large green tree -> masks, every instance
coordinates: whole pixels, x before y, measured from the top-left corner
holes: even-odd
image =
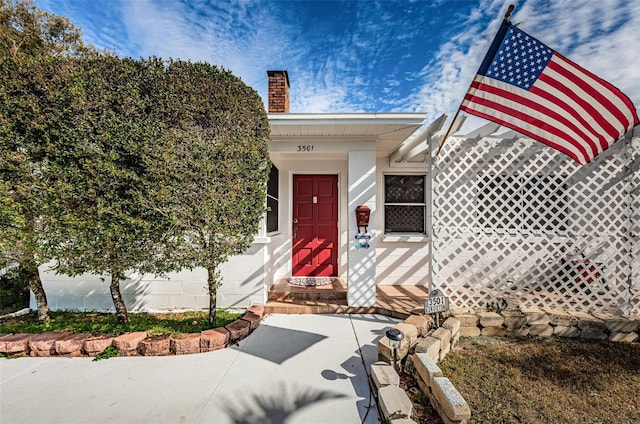
[[[166,136],[165,126],[150,94],[152,76],[163,69],[154,61],[141,61],[104,54],[75,60],[68,88],[72,94],[70,126],[77,142],[51,160],[52,188],[59,198],[60,211],[47,241],[52,255],[58,262],[58,271],[72,276],[87,272],[102,275],[110,280],[110,291],[119,321],[128,322],[127,308],[120,290],[120,284],[128,271],[161,273],[169,268],[162,260],[169,241],[171,224],[166,214],[144,202],[157,187],[150,169],[163,166],[152,153],[156,148],[156,141]]]
[[[126,271],[159,272],[204,266],[207,270],[210,299],[210,324],[214,325],[221,263],[248,248],[265,210],[266,181],[269,170],[268,149],[269,125],[260,96],[230,72],[205,63],[174,61],[123,59],[89,50],[81,43],[79,33],[66,19],[40,12],[29,2],[0,0],[0,250],[4,262],[18,263],[36,297],[40,319],[48,320],[47,302],[38,271],[39,264],[56,258],[59,272],[75,275],[89,271],[110,278],[111,293],[119,320],[127,321],[127,311],[119,287]]]
[[[220,266],[232,256],[244,252],[250,245],[257,232],[266,207],[266,184],[270,168],[268,149],[270,127],[263,103],[257,92],[228,71],[206,63],[172,61],[167,63],[162,74],[158,73],[153,77],[159,87],[151,91],[157,96],[154,102],[159,109],[167,129],[157,143],[156,156],[152,163],[162,162],[163,166],[149,166],[157,185],[147,202],[169,218],[175,225],[172,240],[175,244],[167,252],[175,268],[205,267],[208,273],[209,309],[209,324],[214,326],[217,303],[217,290],[221,282]]]
[[[48,202],[56,198],[51,195],[49,168],[49,158],[56,153],[59,145],[65,143],[66,105],[69,99],[61,88],[68,70],[64,59],[81,55],[90,52],[80,39],[80,33],[67,19],[39,11],[30,1],[0,0],[0,266],[17,262],[20,271],[36,299],[39,319],[44,322],[50,320],[46,295],[39,275],[38,266],[49,259],[44,253],[43,245],[47,238],[47,230],[55,205]]]

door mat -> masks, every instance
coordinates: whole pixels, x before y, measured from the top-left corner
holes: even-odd
[[[332,284],[335,278],[329,277],[292,277],[288,279],[289,284],[300,286],[313,287],[327,285]]]

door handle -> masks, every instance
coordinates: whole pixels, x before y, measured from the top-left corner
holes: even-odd
[[[293,221],[293,235],[294,239],[297,238],[297,226],[298,220],[297,218],[293,218],[292,223]]]

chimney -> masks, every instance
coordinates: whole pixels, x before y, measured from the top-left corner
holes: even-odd
[[[287,70],[272,70],[267,72],[268,76],[268,113],[289,113],[289,80]]]

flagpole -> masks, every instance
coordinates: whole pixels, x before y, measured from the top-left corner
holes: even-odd
[[[454,124],[456,121],[461,109],[462,104],[464,101],[464,97],[458,107],[455,115],[450,123],[446,133],[440,144],[438,149],[434,157],[434,158],[438,156],[444,145],[452,129]],[[508,6],[507,12],[505,13],[504,20],[509,21],[511,15],[515,7],[514,3]],[[467,94],[473,82],[473,80],[469,87],[465,92]]]

